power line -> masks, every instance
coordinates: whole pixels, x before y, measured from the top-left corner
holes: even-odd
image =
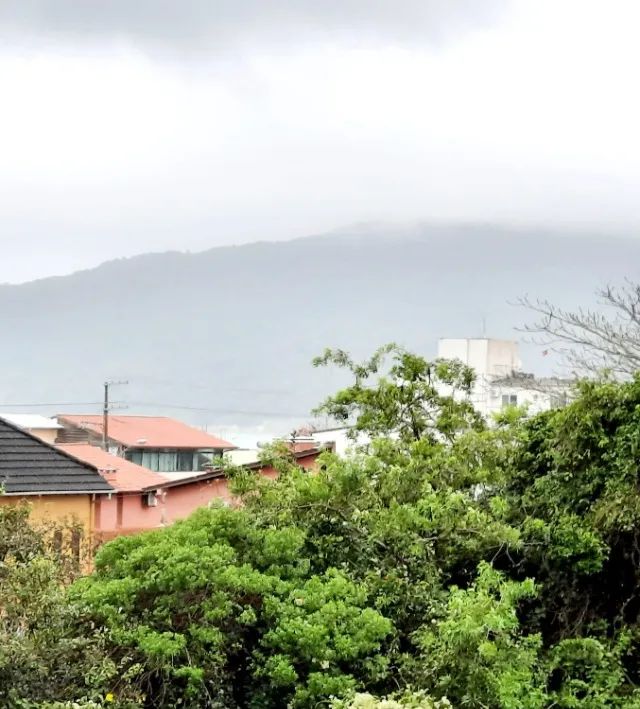
[[[135,406],[139,406],[176,409],[201,412],[223,414],[248,415],[286,417],[305,417],[309,415],[309,412],[304,413],[298,412],[287,412],[265,411],[247,410],[223,408],[200,407],[167,403],[163,402],[149,402],[133,400],[127,403]]]
[[[309,412],[304,413],[300,412],[265,411],[222,408],[202,407],[167,403],[165,402],[149,402],[134,400],[126,402],[126,403],[135,406],[152,407],[219,414],[223,415],[227,414],[253,416],[278,417],[291,417],[300,418],[309,416]],[[0,409],[8,408],[62,407],[85,406],[99,406],[103,405],[103,401],[94,401],[92,402],[50,402],[12,403],[0,404]],[[124,406],[125,402],[110,402],[110,408],[117,404]]]
[[[259,395],[276,395],[280,396],[295,393],[290,389],[273,389],[221,386],[217,383],[213,384],[209,381],[205,383],[173,378],[172,380],[145,374],[137,374],[133,379],[144,381],[153,382],[161,385],[184,388],[189,388],[202,391],[219,392],[238,392]]]

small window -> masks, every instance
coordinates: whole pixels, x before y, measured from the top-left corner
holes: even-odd
[[[78,563],[80,562],[82,533],[80,529],[73,529],[71,535],[71,550],[74,560]]]
[[[54,531],[53,538],[53,545],[54,551],[59,555],[62,551],[62,546],[63,538],[61,530],[58,529]]]
[[[502,394],[502,407],[505,408],[509,406],[513,406],[517,405],[517,394]]]

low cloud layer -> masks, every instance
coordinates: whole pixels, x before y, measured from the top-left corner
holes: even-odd
[[[121,39],[138,44],[190,50],[217,47],[256,40],[291,41],[317,36],[334,37],[360,42],[375,41],[402,41],[442,42],[455,33],[492,22],[506,5],[506,0],[351,0],[85,0],[4,0],[0,5],[0,24],[6,31],[26,38],[44,35],[90,41],[94,38]]]
[[[640,141],[640,98],[633,90],[640,53],[637,37],[640,7],[636,1],[519,0],[0,0],[0,242],[9,245],[0,261],[0,281],[21,281],[94,265],[103,260],[144,252],[177,249],[204,250],[218,245],[293,238],[358,222],[483,221],[637,233],[640,223]]]

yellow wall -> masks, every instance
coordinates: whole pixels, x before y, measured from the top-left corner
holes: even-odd
[[[54,444],[57,437],[59,433],[59,429],[41,429],[35,428],[33,429],[27,429],[31,434],[36,436],[42,440],[50,444]]]
[[[82,495],[24,495],[0,495],[0,504],[19,504],[26,501],[31,505],[31,511],[30,520],[35,524],[42,522],[54,522],[63,524],[72,523],[80,524],[87,535],[91,535],[93,531],[93,503],[89,494]]]

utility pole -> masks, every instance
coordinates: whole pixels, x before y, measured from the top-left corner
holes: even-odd
[[[104,393],[103,416],[103,432],[102,443],[103,450],[108,451],[108,423],[110,407],[109,392],[111,386],[122,385],[128,384],[128,381],[110,381],[108,380],[104,382]]]
[[[108,381],[105,381],[104,386],[104,394],[103,417],[103,441],[102,439],[103,446],[103,450],[108,451],[108,424],[109,402],[109,387],[110,385]]]

